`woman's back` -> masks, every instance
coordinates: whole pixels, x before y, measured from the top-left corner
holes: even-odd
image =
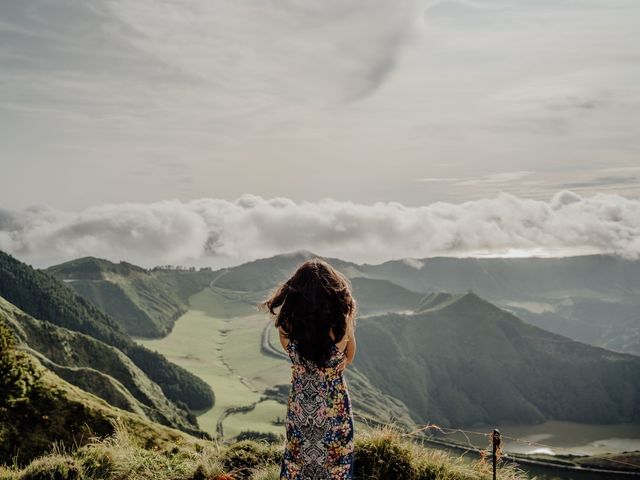
[[[351,403],[341,367],[345,354],[334,344],[333,352],[323,368],[304,358],[300,353],[297,342],[293,340],[287,344],[287,350],[292,362],[292,383],[288,401],[289,405],[287,417],[287,442],[281,475],[282,479],[352,479],[353,447],[353,421]]]
[[[351,403],[342,371],[352,362],[356,352],[355,327],[356,302],[352,295],[349,280],[320,258],[306,261],[260,305],[275,315],[281,343],[292,361],[292,380],[288,403],[286,426],[286,443],[280,478],[287,480],[347,480],[353,478],[353,441],[354,427]]]

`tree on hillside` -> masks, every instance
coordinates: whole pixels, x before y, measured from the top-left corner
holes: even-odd
[[[0,318],[0,419],[8,413],[9,411],[23,403],[28,401],[28,395],[41,375],[35,366],[26,355],[20,352],[15,349],[16,342],[12,332],[6,325],[4,319]]]

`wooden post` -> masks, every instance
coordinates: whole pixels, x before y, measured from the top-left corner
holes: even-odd
[[[497,451],[500,446],[501,439],[500,438],[500,432],[495,428],[492,435],[492,456],[493,476],[493,480],[496,480],[497,476]]]

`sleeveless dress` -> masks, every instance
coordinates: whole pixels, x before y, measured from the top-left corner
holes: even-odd
[[[337,365],[343,360],[344,354],[334,345],[330,360],[325,368],[319,368],[299,354],[297,343],[293,340],[287,344],[287,350],[292,363],[292,382],[288,400],[286,424],[286,445],[280,473],[280,480],[353,480],[353,442],[354,426],[351,401],[343,375],[336,370]]]

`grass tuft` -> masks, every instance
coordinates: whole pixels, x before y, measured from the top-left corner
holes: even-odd
[[[84,480],[85,478],[83,467],[77,459],[67,455],[51,454],[35,460],[27,466],[18,478],[21,480]]]
[[[0,466],[0,480],[17,480],[19,477],[18,473],[16,470],[6,467]]]
[[[245,440],[232,445],[222,451],[220,457],[223,466],[228,470],[243,478],[249,477],[255,469],[280,462],[281,452],[265,442],[260,442]]]
[[[355,457],[355,478],[380,479],[413,480],[417,478],[417,470],[414,460],[414,452],[411,444],[400,441],[399,435],[391,429],[384,429],[373,435],[364,436],[356,442]]]

